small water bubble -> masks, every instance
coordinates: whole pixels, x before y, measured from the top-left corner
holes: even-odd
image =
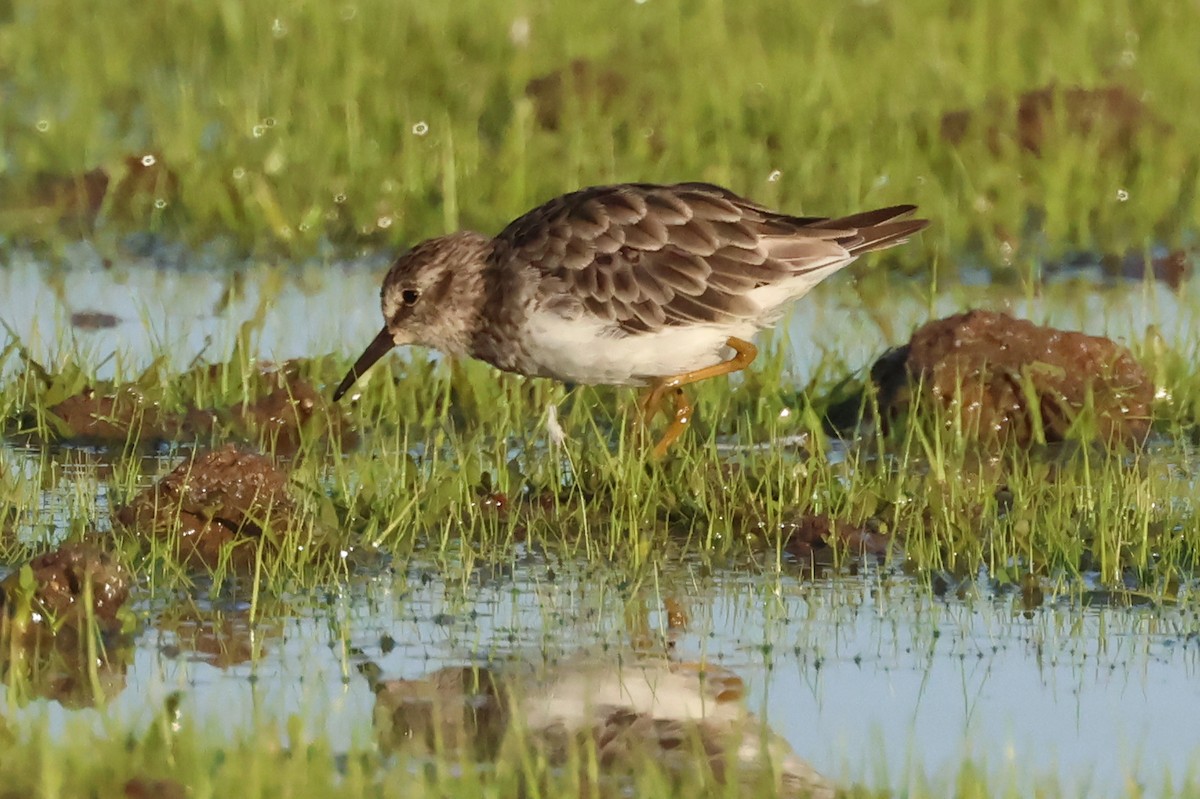
[[[298,226],[298,230],[301,232],[307,232],[311,227],[309,223],[305,222],[301,222]]]
[[[777,182],[781,179],[782,175],[781,170],[776,169],[771,172],[768,176],[767,180],[772,183]]]
[[[1122,188],[1117,190],[1116,196],[1117,200],[1121,202],[1126,202],[1129,198],[1129,193],[1126,189]]]
[[[339,193],[334,195],[334,202],[338,204],[342,204],[346,202],[347,197],[345,193]]]
[[[418,136],[423,136],[427,134],[429,130],[428,124],[424,120],[416,122],[412,127],[412,133]]]
[[[153,204],[155,208],[160,210],[166,208],[168,204],[166,200],[161,198],[157,198]]]
[[[635,4],[640,5],[644,5],[648,0],[634,0]]]
[[[376,221],[376,226],[381,229],[385,229],[390,228],[393,223],[393,217],[390,215],[382,215]]]
[[[516,46],[523,47],[527,46],[530,40],[531,26],[529,17],[521,16],[514,19],[510,25],[509,34],[509,38],[511,43]]]
[[[791,408],[784,407],[786,408],[781,409],[779,413],[779,418],[787,418],[791,416],[792,412]]]
[[[273,117],[267,117],[263,119],[262,123],[265,127],[269,128],[273,128],[276,124],[276,119]]]
[[[42,119],[37,121],[35,127],[40,132],[47,132],[50,128],[50,121]]]
[[[146,154],[141,157],[140,162],[144,167],[149,167],[153,166],[156,162],[156,157],[152,154]]]
[[[256,138],[260,138],[265,134],[266,130],[265,126],[258,124],[253,126],[252,131],[252,135]]]
[[[288,30],[286,25],[281,18],[274,18],[271,29],[274,36],[281,38],[287,35]]]
[[[1133,66],[1137,60],[1137,55],[1135,51],[1131,49],[1127,49],[1122,52],[1119,60],[1122,66],[1127,67]]]
[[[238,166],[240,167],[235,167],[232,171],[232,177],[236,180],[240,180],[244,178],[246,174],[245,168]]]

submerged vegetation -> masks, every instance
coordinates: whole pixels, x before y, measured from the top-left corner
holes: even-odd
[[[1197,257],[1200,71],[1184,69],[1200,39],[1200,9],[1182,3],[169,3],[88,10],[75,2],[0,0],[0,269],[35,256],[46,291],[61,307],[18,307],[26,293],[0,297],[0,782],[13,796],[578,796],[693,793],[693,777],[713,796],[738,794],[739,785],[715,758],[709,771],[685,777],[642,763],[607,782],[603,753],[660,724],[624,708],[595,729],[578,732],[568,758],[506,756],[490,767],[463,768],[464,759],[394,753],[371,731],[370,710],[337,742],[322,728],[319,708],[284,717],[258,705],[250,722],[209,729],[188,715],[209,700],[188,673],[173,686],[144,661],[185,661],[240,673],[252,683],[264,662],[290,675],[288,641],[311,636],[315,618],[345,699],[366,690],[368,670],[395,650],[408,606],[423,585],[444,586],[428,622],[446,639],[404,664],[437,668],[562,658],[575,629],[477,631],[480,586],[503,586],[514,606],[541,605],[548,619],[589,620],[617,629],[578,643],[597,662],[703,660],[712,632],[689,622],[676,596],[711,601],[713,576],[749,596],[741,621],[758,619],[763,640],[738,643],[769,673],[779,652],[815,684],[830,669],[820,613],[837,581],[865,580],[885,616],[891,592],[966,602],[1012,599],[1010,615],[1075,614],[1055,622],[1082,639],[1103,635],[1079,621],[1088,607],[1138,608],[1181,648],[1193,647],[1200,525],[1196,524],[1197,303],[1187,278]],[[388,253],[422,238],[467,226],[490,232],[539,201],[587,183],[705,179],[799,214],[833,214],[906,201],[936,222],[920,238],[855,270],[855,288],[822,288],[833,322],[762,342],[764,353],[748,372],[695,386],[691,429],[663,463],[645,457],[650,441],[629,390],[562,386],[418,353],[382,361],[340,405],[329,395],[362,341],[331,340],[300,359],[263,361],[263,334],[291,291],[308,298],[300,316],[359,313],[376,323],[376,295],[328,290],[353,270],[386,264]],[[940,371],[903,351],[912,315],[897,312],[899,295],[928,309],[925,320],[975,306],[1071,305],[1090,334],[1129,322],[1136,293],[1156,324],[1133,329],[1128,351],[1068,337],[1078,353]],[[136,358],[121,338],[111,351],[89,349],[88,332],[124,324],[110,309],[65,301],[73,281],[127,281],[131,262],[215,266],[212,307],[174,309],[183,324],[225,321],[229,334],[175,352],[175,341],[146,320],[144,336],[160,343]],[[1070,795],[1052,774],[1043,779],[988,749],[947,773],[875,774],[888,768],[859,757],[841,795]],[[970,392],[994,387],[1021,415],[1016,435],[983,436]],[[1200,796],[1195,773],[1095,787],[1102,794]],[[133,712],[100,718],[39,711],[38,696],[66,706],[111,706],[151,685]],[[794,600],[812,615],[772,640],[765,620]],[[59,325],[49,348],[18,321],[54,315]],[[933,651],[942,632],[916,613],[912,642]],[[1163,335],[1155,299],[1170,293],[1177,335]],[[664,740],[713,748],[703,731]],[[368,674],[380,703],[396,685]],[[868,341],[816,340],[870,331]],[[548,433],[550,407],[567,440]]]

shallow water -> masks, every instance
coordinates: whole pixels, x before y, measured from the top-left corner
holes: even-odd
[[[616,657],[635,635],[674,640],[674,659],[712,661],[737,673],[747,684],[749,701],[802,756],[833,778],[901,789],[920,774],[947,777],[967,755],[983,759],[998,774],[1013,765],[1030,780],[1058,775],[1067,795],[1116,795],[1115,787],[1135,781],[1154,791],[1166,774],[1183,775],[1200,751],[1190,708],[1200,706],[1200,621],[1193,609],[1073,607],[1064,600],[1025,613],[1018,597],[981,594],[968,601],[932,598],[901,576],[877,572],[814,581],[724,573],[705,579],[685,570],[657,575],[659,587],[687,608],[687,629],[668,632],[660,598],[649,585],[632,590],[595,565],[554,563],[521,554],[511,565],[482,574],[452,576],[453,589],[418,562],[312,596],[289,597],[289,611],[248,626],[245,607],[220,608],[230,660],[257,648],[258,659],[225,665],[219,655],[189,651],[186,636],[149,627],[139,636],[123,689],[103,715],[143,724],[172,691],[184,691],[184,714],[218,729],[269,719],[301,715],[310,731],[324,730],[339,749],[369,742],[373,696],[355,666],[370,659],[390,677],[418,678],[446,665],[510,658]],[[95,714],[42,701],[8,716],[14,720],[49,717],[60,729],[69,714]]]
[[[814,580],[732,570],[704,576],[684,565],[629,586],[627,577],[590,563],[546,563],[538,554],[517,551],[509,562],[485,571],[445,575],[421,561],[397,565],[312,594],[289,595],[251,626],[244,604],[196,600],[198,618],[217,622],[233,652],[198,654],[184,637],[154,622],[176,599],[141,595],[139,607],[150,622],[139,635],[118,696],[105,710],[68,710],[46,700],[4,713],[24,720],[49,717],[59,729],[74,714],[144,723],[171,691],[184,691],[184,711],[224,729],[259,717],[284,721],[295,712],[330,735],[339,749],[369,742],[373,696],[355,666],[370,659],[389,676],[418,677],[445,665],[499,658],[568,657],[586,648],[596,658],[611,657],[648,631],[674,641],[674,658],[711,659],[738,673],[750,688],[750,702],[803,756],[834,779],[901,788],[927,775],[946,781],[965,755],[982,758],[994,772],[1013,766],[1031,782],[1047,774],[1059,776],[1067,793],[1116,794],[1129,779],[1155,789],[1166,774],[1183,775],[1200,752],[1191,708],[1200,707],[1200,621],[1186,601],[1178,607],[1081,607],[1078,593],[1026,611],[1018,593],[993,594],[985,581],[964,588],[969,599],[940,599],[901,574],[875,570]],[[118,366],[135,373],[165,349],[181,369],[197,358],[226,359],[238,324],[254,317],[263,297],[271,302],[257,341],[260,357],[276,360],[336,352],[355,355],[377,330],[380,262],[291,270],[260,268],[240,274],[87,264],[58,276],[35,261],[19,259],[0,268],[0,315],[38,358],[53,359],[63,329],[105,376]],[[785,337],[800,384],[825,357],[855,369],[867,366],[886,346],[902,342],[917,323],[982,302],[1041,321],[1140,341],[1152,323],[1169,343],[1185,347],[1197,328],[1197,290],[1188,284],[1181,295],[1159,285],[1131,283],[1114,288],[1058,285],[1031,299],[1014,290],[963,288],[929,301],[922,284],[897,281],[885,301],[863,300],[848,275],[818,289],[790,318]],[[51,488],[30,486],[42,454],[0,446],[0,468],[23,476],[39,518],[24,534],[53,536],[69,528],[72,502],[107,502],[94,468],[64,469]],[[70,328],[71,315],[87,310],[116,315],[116,326],[91,331]],[[682,602],[690,618],[686,629],[667,631],[662,599],[668,595]]]
[[[382,326],[377,293],[388,263],[378,257],[356,262],[302,266],[247,266],[234,271],[159,268],[144,260],[105,265],[96,253],[79,244],[61,271],[52,269],[34,258],[17,255],[0,264],[0,319],[18,336],[35,358],[49,362],[64,349],[98,365],[97,377],[109,378],[119,363],[133,374],[165,353],[181,370],[197,359],[221,363],[232,350],[238,326],[254,318],[262,303],[269,303],[254,343],[261,358],[276,361],[333,353],[356,357]],[[1050,282],[1034,296],[1016,286],[961,284],[930,299],[928,282],[902,279],[858,288],[857,277],[869,274],[869,263],[831,277],[795,306],[776,339],[788,348],[795,380],[803,386],[818,363],[830,357],[852,369],[866,368],[888,347],[903,343],[920,323],[973,307],[996,308],[1042,323],[1130,341],[1142,340],[1151,325],[1168,345],[1190,345],[1200,324],[1200,281],[1189,281],[1177,292],[1160,283],[1126,281],[1106,286],[1085,270],[1077,271],[1078,280]],[[72,314],[97,311],[117,317],[114,327],[81,330],[70,324]],[[0,375],[10,373],[16,363],[0,364]]]

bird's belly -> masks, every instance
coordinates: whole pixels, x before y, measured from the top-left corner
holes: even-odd
[[[525,351],[538,375],[581,384],[637,385],[659,377],[673,376],[724,361],[726,342],[731,336],[748,339],[756,332],[753,325],[701,325],[665,328],[660,331],[625,335],[614,331],[610,324],[590,319],[567,320],[550,314],[532,316],[526,326]]]

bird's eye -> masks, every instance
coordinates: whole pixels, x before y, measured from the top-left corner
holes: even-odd
[[[415,305],[419,298],[420,294],[418,290],[409,288],[411,289],[406,289],[401,292],[401,298],[404,304],[410,306]]]

